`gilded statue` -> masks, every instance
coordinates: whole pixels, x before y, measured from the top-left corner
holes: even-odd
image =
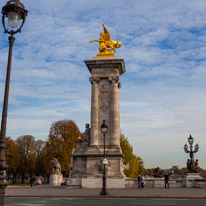
[[[94,58],[112,58],[116,57],[114,55],[116,52],[116,48],[120,48],[122,44],[120,41],[111,40],[110,38],[110,34],[102,22],[103,29],[104,31],[104,33],[100,32],[100,36],[99,40],[92,40],[88,42],[90,43],[95,42],[99,42],[99,54],[96,55],[98,56]]]

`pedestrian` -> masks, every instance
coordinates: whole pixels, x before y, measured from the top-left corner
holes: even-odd
[[[141,176],[141,187],[143,190],[144,186],[144,178],[145,177]]]
[[[138,180],[138,189],[141,189],[141,175],[138,175],[137,182]]]
[[[168,188],[169,190],[169,174],[165,174],[164,176],[165,184],[165,188]]]
[[[36,176],[34,176],[33,179],[33,188],[37,187],[36,186]]]
[[[33,186],[33,177],[30,177],[30,185],[32,189]]]

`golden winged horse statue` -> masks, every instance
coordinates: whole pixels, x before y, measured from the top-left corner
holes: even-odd
[[[122,44],[120,41],[111,40],[110,38],[110,34],[107,29],[102,22],[103,29],[104,31],[104,33],[100,32],[100,36],[99,40],[92,40],[88,42],[90,43],[95,42],[99,42],[99,54],[96,55],[98,56],[93,58],[115,58],[114,54],[116,53],[116,48],[120,48]]]

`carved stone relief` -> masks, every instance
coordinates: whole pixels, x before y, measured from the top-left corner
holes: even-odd
[[[110,106],[110,86],[108,80],[107,82],[105,81],[100,85],[99,100],[99,109],[102,111],[100,112],[106,113],[104,112],[109,112]]]
[[[112,75],[110,74],[115,75],[119,75],[119,70],[117,69],[111,69],[105,68],[107,69],[94,69],[92,70],[92,74],[101,74],[99,75],[104,74],[104,75],[107,74]]]
[[[103,173],[103,164],[102,160],[98,160],[100,161],[96,162],[95,167],[96,167],[98,172],[101,174]],[[110,164],[108,165],[106,165],[106,172],[107,174],[110,170]]]

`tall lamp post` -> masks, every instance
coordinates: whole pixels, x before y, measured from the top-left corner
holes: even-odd
[[[187,144],[184,145],[184,148],[185,152],[190,154],[190,159],[188,159],[187,164],[187,168],[189,173],[198,173],[199,168],[198,167],[198,160],[197,158],[195,162],[194,157],[194,153],[198,152],[199,148],[199,146],[200,145],[196,144],[193,151],[193,144],[194,140],[192,136],[190,135],[188,139],[188,141],[190,149],[189,150]]]
[[[3,107],[1,124],[0,139],[0,205],[3,206],[4,204],[4,199],[5,189],[7,185],[6,181],[5,180],[5,171],[7,167],[5,163],[5,156],[6,144],[5,146],[6,140],[5,141],[6,133],[7,114],[8,106],[9,88],[10,80],[11,66],[12,54],[12,50],[15,39],[13,35],[19,32],[21,32],[21,29],[25,21],[28,12],[20,1],[21,0],[11,0],[6,3],[6,4],[2,9],[2,22],[4,29],[4,33],[6,33],[10,34],[9,38],[9,52],[8,57],[7,72],[5,85],[5,89]],[[5,21],[6,17],[8,20],[8,25]],[[20,25],[20,21],[21,19],[21,23]],[[8,28],[11,27],[11,29]]]
[[[105,135],[108,131],[108,125],[107,127],[106,123],[104,119],[103,122],[101,126],[101,132],[103,133],[104,139],[104,152],[103,167],[103,180],[102,189],[100,193],[100,195],[107,195],[109,194],[106,187],[106,166],[108,163],[107,158],[106,160],[105,147]]]

